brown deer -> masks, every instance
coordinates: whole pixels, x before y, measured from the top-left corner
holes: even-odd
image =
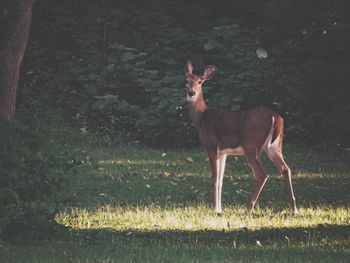
[[[247,206],[248,210],[253,210],[257,200],[268,178],[262,167],[260,160],[260,154],[263,150],[282,175],[288,187],[291,208],[293,213],[298,213],[291,178],[291,171],[284,160],[282,152],[283,128],[283,119],[276,113],[264,107],[255,107],[249,110],[235,112],[211,109],[206,104],[204,100],[202,88],[203,82],[212,78],[216,69],[214,66],[207,66],[202,75],[194,75],[192,63],[188,61],[185,69],[186,87],[187,98],[190,116],[199,134],[199,138],[202,145],[208,153],[211,169],[213,189],[214,207],[217,214],[222,214],[221,199],[221,195],[226,159],[227,155],[245,155],[256,177],[256,186],[255,191],[250,201]]]

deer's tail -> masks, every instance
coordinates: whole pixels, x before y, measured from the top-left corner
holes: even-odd
[[[283,118],[278,115],[276,115],[272,117],[272,124],[273,134],[271,140],[271,144],[278,143],[279,148],[282,144],[283,137],[284,123]]]

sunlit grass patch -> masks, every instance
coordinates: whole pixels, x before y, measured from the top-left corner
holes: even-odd
[[[160,207],[155,205],[134,207],[130,206],[110,205],[104,205],[92,210],[81,208],[72,208],[58,214],[56,218],[57,222],[76,229],[87,229],[110,228],[116,231],[133,231],[176,230],[176,231],[197,230],[235,231],[242,229],[252,230],[261,229],[295,228],[300,227],[308,228],[326,224],[339,225],[345,225],[350,224],[350,207],[316,207],[300,208],[300,215],[292,215],[289,210],[279,211],[267,208],[262,209],[258,209],[252,213],[248,213],[244,207],[226,207],[222,216],[217,216],[214,212],[212,208],[204,204],[200,204],[187,207]]]

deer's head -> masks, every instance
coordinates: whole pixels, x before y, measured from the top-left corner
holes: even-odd
[[[212,78],[216,69],[215,68],[214,66],[207,66],[202,75],[197,75],[193,74],[193,67],[191,61],[188,61],[186,65],[185,72],[185,88],[187,95],[187,101],[191,102],[195,102],[202,93],[202,86],[203,82]]]

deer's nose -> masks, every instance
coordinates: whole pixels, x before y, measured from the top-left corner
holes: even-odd
[[[195,92],[193,91],[189,91],[187,92],[188,96],[192,97],[195,96]]]

